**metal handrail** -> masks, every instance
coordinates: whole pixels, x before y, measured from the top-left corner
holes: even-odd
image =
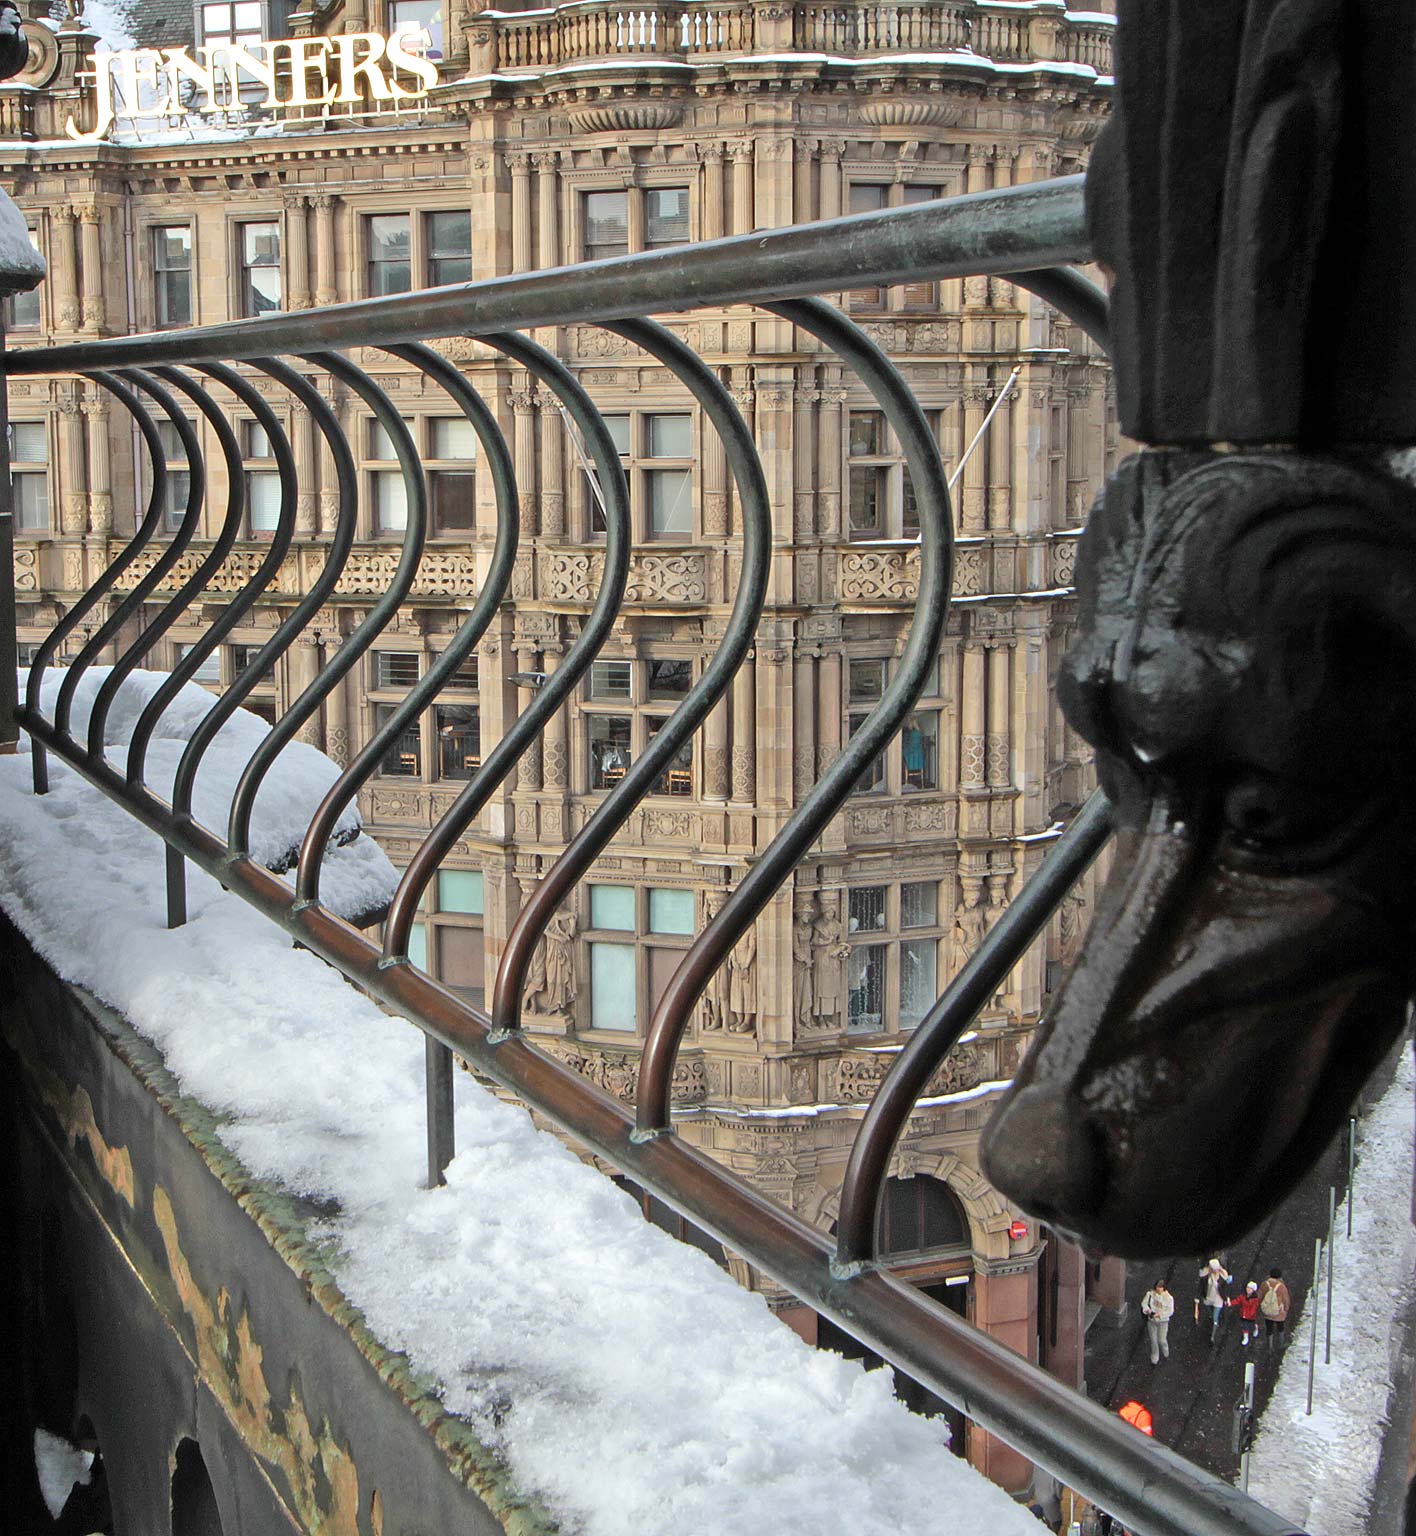
[[[1079,181],[1068,180],[548,272],[243,323],[8,355],[10,372],[34,373],[267,358],[257,365],[305,403],[318,392],[270,354],[290,351],[342,376],[389,425],[368,377],[327,350],[342,345],[406,347],[410,338],[469,333],[507,353],[565,401],[594,455],[612,512],[599,593],[572,652],[487,759],[404,876],[386,944],[365,935],[321,905],[307,875],[301,895],[250,856],[236,814],[226,839],[114,767],[39,712],[37,689],[19,718],[42,750],[53,752],[163,838],[176,865],[188,858],[425,1032],[428,1042],[430,1176],[436,1178],[451,1151],[451,1051],[459,1055],[875,1350],[1145,1536],[1290,1536],[1296,1527],[1162,1447],[940,1307],[875,1262],[874,1211],[894,1140],[920,1090],[998,979],[1007,974],[1106,838],[1106,802],[1095,797],[937,1004],[883,1083],[852,1162],[839,1246],[673,1135],[668,1093],[679,1036],[699,991],[916,701],[948,612],[949,500],[937,454],[899,374],[854,325],[817,299],[788,303],[793,296],[935,276],[997,272],[1054,299],[1086,334],[1105,339],[1105,303],[1084,278],[1047,269],[1060,257],[1086,259]],[[515,1029],[521,976],[514,969],[489,1015],[409,964],[405,946],[414,907],[443,854],[574,687],[621,609],[629,556],[624,476],[602,417],[562,365],[511,328],[614,320],[693,385],[750,489],[762,473],[751,439],[737,424],[672,336],[634,320],[650,312],[755,301],[819,339],[871,390],[902,440],[922,517],[921,582],[906,652],[886,697],[693,944],[663,998],[643,1053],[637,1114]],[[340,523],[322,579],[328,591],[353,539],[353,461],[330,413],[311,410],[330,441],[341,483]],[[560,885],[523,911],[519,955],[542,935]],[[652,785],[647,771],[615,800],[610,824]],[[759,582],[745,561],[738,607],[754,615]],[[718,652],[729,675],[746,653],[746,629]],[[393,433],[409,485],[422,481],[416,453]],[[306,844],[306,872],[331,822],[330,802]],[[700,719],[705,690],[676,716],[685,735]],[[272,735],[291,735],[290,718],[308,714],[309,688]],[[499,486],[501,517],[515,516],[515,485]],[[397,582],[416,568],[410,533]],[[591,838],[564,867],[583,873]],[[424,677],[415,707],[437,696]],[[160,442],[144,432],[157,473]]]

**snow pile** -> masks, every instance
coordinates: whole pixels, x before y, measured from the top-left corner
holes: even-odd
[[[913,1416],[892,1396],[889,1376],[811,1349],[702,1254],[648,1225],[629,1198],[516,1109],[456,1074],[458,1152],[444,1189],[424,1190],[423,1044],[417,1030],[390,1016],[213,881],[194,871],[189,924],[164,929],[159,841],[56,762],[51,795],[31,796],[23,759],[0,759],[0,903],[60,974],[100,995],[157,1044],[184,1088],[224,1116],[223,1139],[256,1175],[336,1205],[324,1228],[338,1282],[375,1330],[504,1456],[520,1489],[543,1500],[568,1536],[730,1536],[752,1527],[787,1536],[850,1530],[854,1536],[1027,1536],[1039,1529],[1028,1514],[946,1449],[944,1425]],[[103,921],[94,922],[94,892],[102,892]]]
[[[1368,1511],[1387,1426],[1394,1363],[1400,1348],[1403,1315],[1410,1304],[1416,1260],[1416,1235],[1408,1220],[1412,1186],[1412,1101],[1416,1078],[1410,1051],[1403,1051],[1393,1084],[1359,1127],[1359,1160],[1355,1176],[1352,1240],[1346,1238],[1346,1202],[1339,1210],[1335,1230],[1336,1265],[1333,1277],[1332,1364],[1324,1365],[1325,1287],[1308,1299],[1320,1307],[1313,1415],[1305,1414],[1311,1315],[1306,1309],[1287,1348],[1274,1394],[1260,1421],[1251,1463],[1250,1493],[1275,1510],[1321,1536],[1366,1536]]]
[[[315,747],[296,741],[286,745],[262,782],[251,817],[251,857],[280,874],[293,868],[301,839],[318,804],[339,775],[340,769]],[[341,917],[360,917],[386,906],[397,886],[398,873],[373,839],[361,834],[362,819],[353,804],[341,814],[322,866],[321,901]],[[196,821],[225,839],[231,803],[243,770],[271,726],[254,714],[239,708],[219,731],[204,756],[193,788],[192,813]],[[169,801],[177,767],[194,729],[214,704],[213,694],[195,683],[187,683],[165,709],[150,740],[144,777],[149,790]],[[127,748],[144,707],[169,674],[138,670],[130,674],[118,688],[104,725],[105,756],[116,769],[126,771]],[[112,668],[95,666],[80,675],[70,717],[70,732],[81,743],[86,743],[93,702]],[[40,708],[50,720],[67,670],[52,667],[43,673]],[[72,799],[78,780],[55,778],[54,792]],[[19,671],[20,698],[25,696],[27,672]],[[29,751],[28,735],[21,737],[21,752]]]
[[[62,1438],[37,1428],[34,1439],[35,1464],[42,1496],[52,1519],[58,1519],[75,1485],[88,1483],[94,1459],[92,1453],[79,1449]]]

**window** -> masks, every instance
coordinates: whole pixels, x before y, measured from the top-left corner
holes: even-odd
[[[654,187],[583,192],[582,196],[581,253],[583,260],[594,260],[685,243],[691,238],[689,190],[686,186]]]
[[[201,34],[203,43],[210,46],[226,44],[248,45],[262,40],[261,0],[236,0],[236,3],[222,3],[204,4],[201,8]]]
[[[20,533],[40,533],[49,531],[49,503],[48,460],[45,423],[41,421],[12,421],[9,426],[13,517],[15,530]]]
[[[874,706],[882,697],[885,685],[887,664],[884,659],[868,659],[850,658],[847,665],[847,694],[848,698],[847,739],[852,738],[863,725]],[[874,758],[856,782],[852,794],[883,792],[885,786],[885,756],[883,752]]]
[[[241,281],[239,312],[242,317],[253,317],[280,310],[282,300],[282,289],[280,259],[280,228],[277,222],[254,222],[241,224],[239,230]]]
[[[365,219],[366,289],[369,296],[381,296],[406,292],[416,287],[436,286],[469,281],[472,276],[471,253],[471,217],[467,208],[426,212],[417,219],[406,213],[373,214]]]
[[[851,887],[847,892],[848,988],[848,1031],[855,1033],[875,1033],[914,1028],[932,1007],[938,995],[937,956],[940,937],[938,886],[933,880]]]
[[[166,473],[161,528],[166,532],[175,532],[184,520],[191,486],[190,467],[187,454],[177,427],[169,418],[157,420],[158,433],[162,443]],[[195,433],[197,424],[189,419],[187,424]]]
[[[957,1198],[943,1181],[923,1174],[907,1179],[891,1177],[886,1180],[881,1203],[877,1251],[891,1256],[917,1253],[946,1248],[969,1248],[969,1236],[966,1216]]]
[[[243,702],[242,707],[273,724],[277,713],[274,669],[272,665],[261,673],[252,691]],[[254,664],[263,643],[234,643],[227,647],[230,658],[230,679],[233,684]]]
[[[254,538],[269,538],[278,526],[281,503],[280,477],[275,465],[271,442],[263,427],[256,420],[246,419],[239,423],[239,435],[245,466],[246,511],[248,534]]]
[[[603,418],[622,459],[630,491],[631,510],[635,537],[680,541],[692,540],[694,529],[694,432],[692,415],[686,412],[605,412]],[[582,477],[589,535],[602,536],[606,529],[598,485],[587,474]]]
[[[901,736],[902,780],[904,791],[935,790],[939,789],[938,752],[938,713],[934,711],[918,711],[907,717]]]
[[[390,7],[391,30],[396,32],[401,28],[421,28],[427,32],[429,39],[427,57],[439,61],[443,56],[443,11],[442,0],[392,0]]]
[[[470,281],[472,276],[471,251],[471,213],[464,210],[429,212],[425,217],[425,234],[428,256],[428,278],[431,285],[436,286]]]
[[[854,787],[852,794],[936,792],[941,786],[939,701],[939,667],[931,667],[917,708],[907,717],[899,734],[865,770]],[[858,732],[885,690],[890,664],[885,658],[847,658],[846,683],[846,736],[848,740]]]
[[[205,657],[194,672],[192,680],[203,685],[219,689],[222,682],[222,647],[218,646],[209,656]],[[175,661],[180,662],[193,650],[193,643],[178,642],[175,646]]]
[[[420,917],[410,935],[409,955],[414,964],[439,980],[445,986],[480,1006],[485,996],[484,879],[481,869],[441,868],[420,901]]]
[[[848,537],[853,540],[918,537],[921,529],[914,487],[897,440],[881,412],[874,410],[853,410],[849,412],[847,440]],[[934,410],[925,413],[936,445],[939,439],[940,413]]]
[[[3,302],[3,323],[6,331],[37,329],[41,326],[41,303],[38,287],[27,292],[10,295]],[[31,243],[37,245],[32,227],[28,232]]]
[[[370,464],[371,502],[373,513],[373,531],[375,535],[403,535],[407,526],[407,488],[392,437],[379,421],[371,418],[367,424],[366,448]]]
[[[444,701],[441,696],[390,743],[379,771],[388,776],[447,781],[467,781],[482,763],[477,662],[475,656],[467,658],[444,687],[444,693],[455,696]],[[368,659],[369,694],[375,731],[381,728],[425,671],[423,653],[411,651],[373,650]]]
[[[431,509],[431,532],[436,535],[465,535],[475,528],[475,470],[478,442],[474,427],[464,416],[429,418],[426,463]]]
[[[859,214],[930,201],[946,195],[941,185],[906,183],[853,183],[849,190],[849,213]],[[848,297],[851,309],[891,307],[904,310],[937,307],[939,303],[939,285],[935,282],[926,281],[906,284],[888,290],[877,287],[853,290]]]
[[[189,225],[158,226],[152,230],[156,320],[159,329],[188,325],[192,322],[191,252],[192,248],[192,233]]]
[[[631,764],[643,754],[672,717],[672,705],[691,689],[694,679],[694,664],[689,658],[655,658],[644,661],[618,660],[592,662],[586,689],[586,703],[581,710],[588,761],[586,785],[591,792],[607,791],[620,782]],[[693,737],[681,745],[660,772],[650,793],[678,798],[692,798],[695,792]],[[604,713],[598,706],[610,706]]]
[[[590,884],[586,901],[585,928],[590,974],[589,1027],[619,1033],[634,1033],[645,1026],[695,933],[696,892],[686,889],[626,885]]]
[[[391,295],[411,291],[412,285],[411,219],[407,214],[371,216],[367,221],[368,257],[367,292],[372,297]]]

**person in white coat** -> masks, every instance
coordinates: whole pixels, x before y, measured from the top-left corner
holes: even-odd
[[[1168,1326],[1174,1311],[1174,1297],[1168,1290],[1163,1280],[1157,1280],[1141,1301],[1141,1309],[1146,1322],[1151,1361],[1153,1365],[1158,1364],[1162,1355],[1168,1359]]]

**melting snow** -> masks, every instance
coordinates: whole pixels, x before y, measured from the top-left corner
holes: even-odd
[[[225,1116],[223,1139],[256,1175],[339,1206],[325,1228],[338,1281],[372,1327],[505,1457],[520,1487],[544,1500],[569,1536],[726,1536],[759,1526],[781,1536],[850,1530],[856,1536],[1025,1536],[1038,1530],[1030,1515],[947,1450],[944,1424],[911,1415],[891,1394],[889,1377],[808,1347],[706,1257],[645,1223],[632,1201],[519,1110],[456,1075],[458,1152],[444,1189],[424,1190],[423,1045],[417,1030],[391,1017],[215,882],[193,870],[187,926],[164,928],[160,841],[56,761],[50,795],[33,797],[24,758],[0,758],[0,903],[60,974],[102,996],[159,1046],[183,1088]]]
[[[1352,1239],[1347,1238],[1346,1202],[1338,1209],[1334,1241],[1332,1363],[1324,1365],[1326,1290],[1315,1287],[1286,1349],[1275,1391],[1260,1421],[1251,1460],[1250,1493],[1307,1530],[1326,1536],[1364,1536],[1388,1418],[1393,1374],[1416,1271],[1416,1234],[1407,1218],[1412,1194],[1412,1101],[1416,1080],[1410,1049],[1403,1050],[1395,1080],[1371,1113],[1359,1122],[1359,1160],[1354,1180]],[[1313,1415],[1306,1414],[1311,1305],[1319,1308]]]

